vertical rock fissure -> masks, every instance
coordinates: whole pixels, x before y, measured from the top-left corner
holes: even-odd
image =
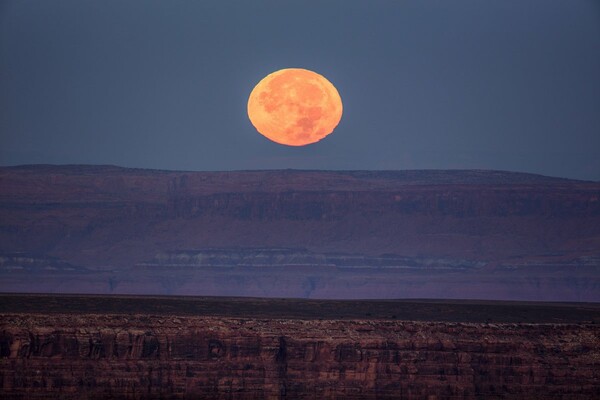
[[[277,369],[279,386],[279,398],[286,398],[287,386],[287,345],[285,337],[281,336],[279,339],[279,347],[276,356],[275,360],[277,365]]]

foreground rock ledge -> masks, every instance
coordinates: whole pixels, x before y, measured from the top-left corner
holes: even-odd
[[[383,320],[331,320],[233,317],[102,314],[26,314],[4,313],[0,315],[0,394],[3,399],[188,399],[192,398],[215,399],[445,399],[508,398],[581,399],[600,398],[600,324],[422,322]]]

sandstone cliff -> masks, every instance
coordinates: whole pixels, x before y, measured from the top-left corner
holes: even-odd
[[[458,322],[406,321],[379,318],[347,320],[326,318],[287,316],[283,308],[270,317],[263,315],[269,303],[257,303],[247,317],[232,317],[227,300],[213,300],[217,315],[190,315],[147,303],[147,313],[105,313],[107,300],[70,298],[71,305],[90,311],[75,313],[1,313],[0,318],[0,391],[2,399],[179,399],[188,398],[227,399],[521,399],[588,399],[600,396],[600,325],[589,322],[571,322],[567,306],[542,307],[538,316],[534,305],[484,304],[484,315],[475,305],[434,303]],[[511,306],[517,314],[529,306],[529,318],[541,320],[556,318],[556,322],[459,322],[466,319],[501,316],[511,321]],[[436,311],[432,304],[411,304],[410,309],[421,310],[426,317],[435,319]],[[369,305],[329,303],[343,314]],[[49,298],[39,309],[45,312],[70,299]],[[327,302],[299,304],[306,310],[328,309]],[[592,307],[587,311],[592,318],[600,318],[600,310]],[[234,306],[244,300],[232,300]]]
[[[26,166],[0,168],[0,256],[9,263],[0,263],[0,291],[31,292],[125,293],[353,298],[448,297],[530,300],[596,301],[600,299],[600,184],[500,171],[298,171],[176,172],[130,169],[105,166]],[[303,254],[271,257],[260,250],[302,249]],[[222,255],[207,255],[212,249],[222,249]],[[265,270],[266,261],[278,269]],[[346,268],[360,265],[374,269]]]
[[[523,174],[491,171],[400,171],[394,172],[328,171],[174,172],[86,166],[0,167],[0,252],[20,251],[52,255],[80,266],[128,266],[148,260],[160,251],[214,247],[301,247],[317,252],[349,252],[376,255],[388,253],[410,256],[446,257],[491,260],[517,256],[564,253],[590,254],[600,249],[600,184]]]

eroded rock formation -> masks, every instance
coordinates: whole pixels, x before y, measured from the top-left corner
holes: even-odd
[[[0,168],[0,256],[9,262],[0,262],[0,291],[21,292],[124,293],[331,298],[473,298],[558,301],[600,301],[600,182],[586,182],[499,171],[294,171],[180,172],[131,169],[106,166],[23,166]],[[273,255],[272,250],[284,248],[305,249],[305,253]],[[221,254],[207,254],[211,249],[222,248]],[[212,267],[232,267],[227,271]],[[262,266],[278,267],[267,271]]]
[[[312,251],[438,257],[490,261],[515,257],[550,254],[574,254],[578,256],[596,253],[600,244],[600,184],[516,173],[492,171],[259,171],[233,172],[177,172],[131,169],[103,166],[23,166],[0,168],[0,252],[27,252],[55,256],[69,263],[85,267],[106,266],[128,267],[148,260],[161,251],[215,247],[301,247]]]
[[[196,398],[211,399],[488,399],[501,398],[588,399],[600,396],[600,326],[588,324],[550,324],[419,322],[380,320],[327,320],[135,315],[96,314],[2,314],[0,318],[0,387],[3,399],[91,399],[102,398],[149,399],[159,398],[170,399]]]

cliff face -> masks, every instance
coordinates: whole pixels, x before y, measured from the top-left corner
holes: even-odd
[[[196,172],[173,172],[85,166],[49,167],[51,166],[0,168],[0,252],[24,251],[51,255],[80,266],[128,266],[149,260],[159,251],[213,247],[302,247],[317,252],[349,252],[375,255],[389,253],[402,255],[496,260],[515,256],[564,253],[588,254],[600,248],[600,184],[513,173],[489,171],[322,172],[318,171]]]
[[[4,399],[186,398],[229,399],[383,399],[388,398],[425,399],[450,399],[503,398],[588,399],[600,396],[600,329],[599,325],[549,324],[418,322],[379,320],[326,320],[134,315],[96,314],[3,314],[0,335],[0,387]]]
[[[180,172],[141,170],[102,166],[25,166],[0,169],[0,291],[270,296],[328,298],[441,298],[468,298],[591,301],[600,300],[600,183],[578,181],[496,171],[309,171]],[[264,255],[262,249],[300,248],[296,255]],[[221,254],[209,254],[212,248],[220,248]]]

